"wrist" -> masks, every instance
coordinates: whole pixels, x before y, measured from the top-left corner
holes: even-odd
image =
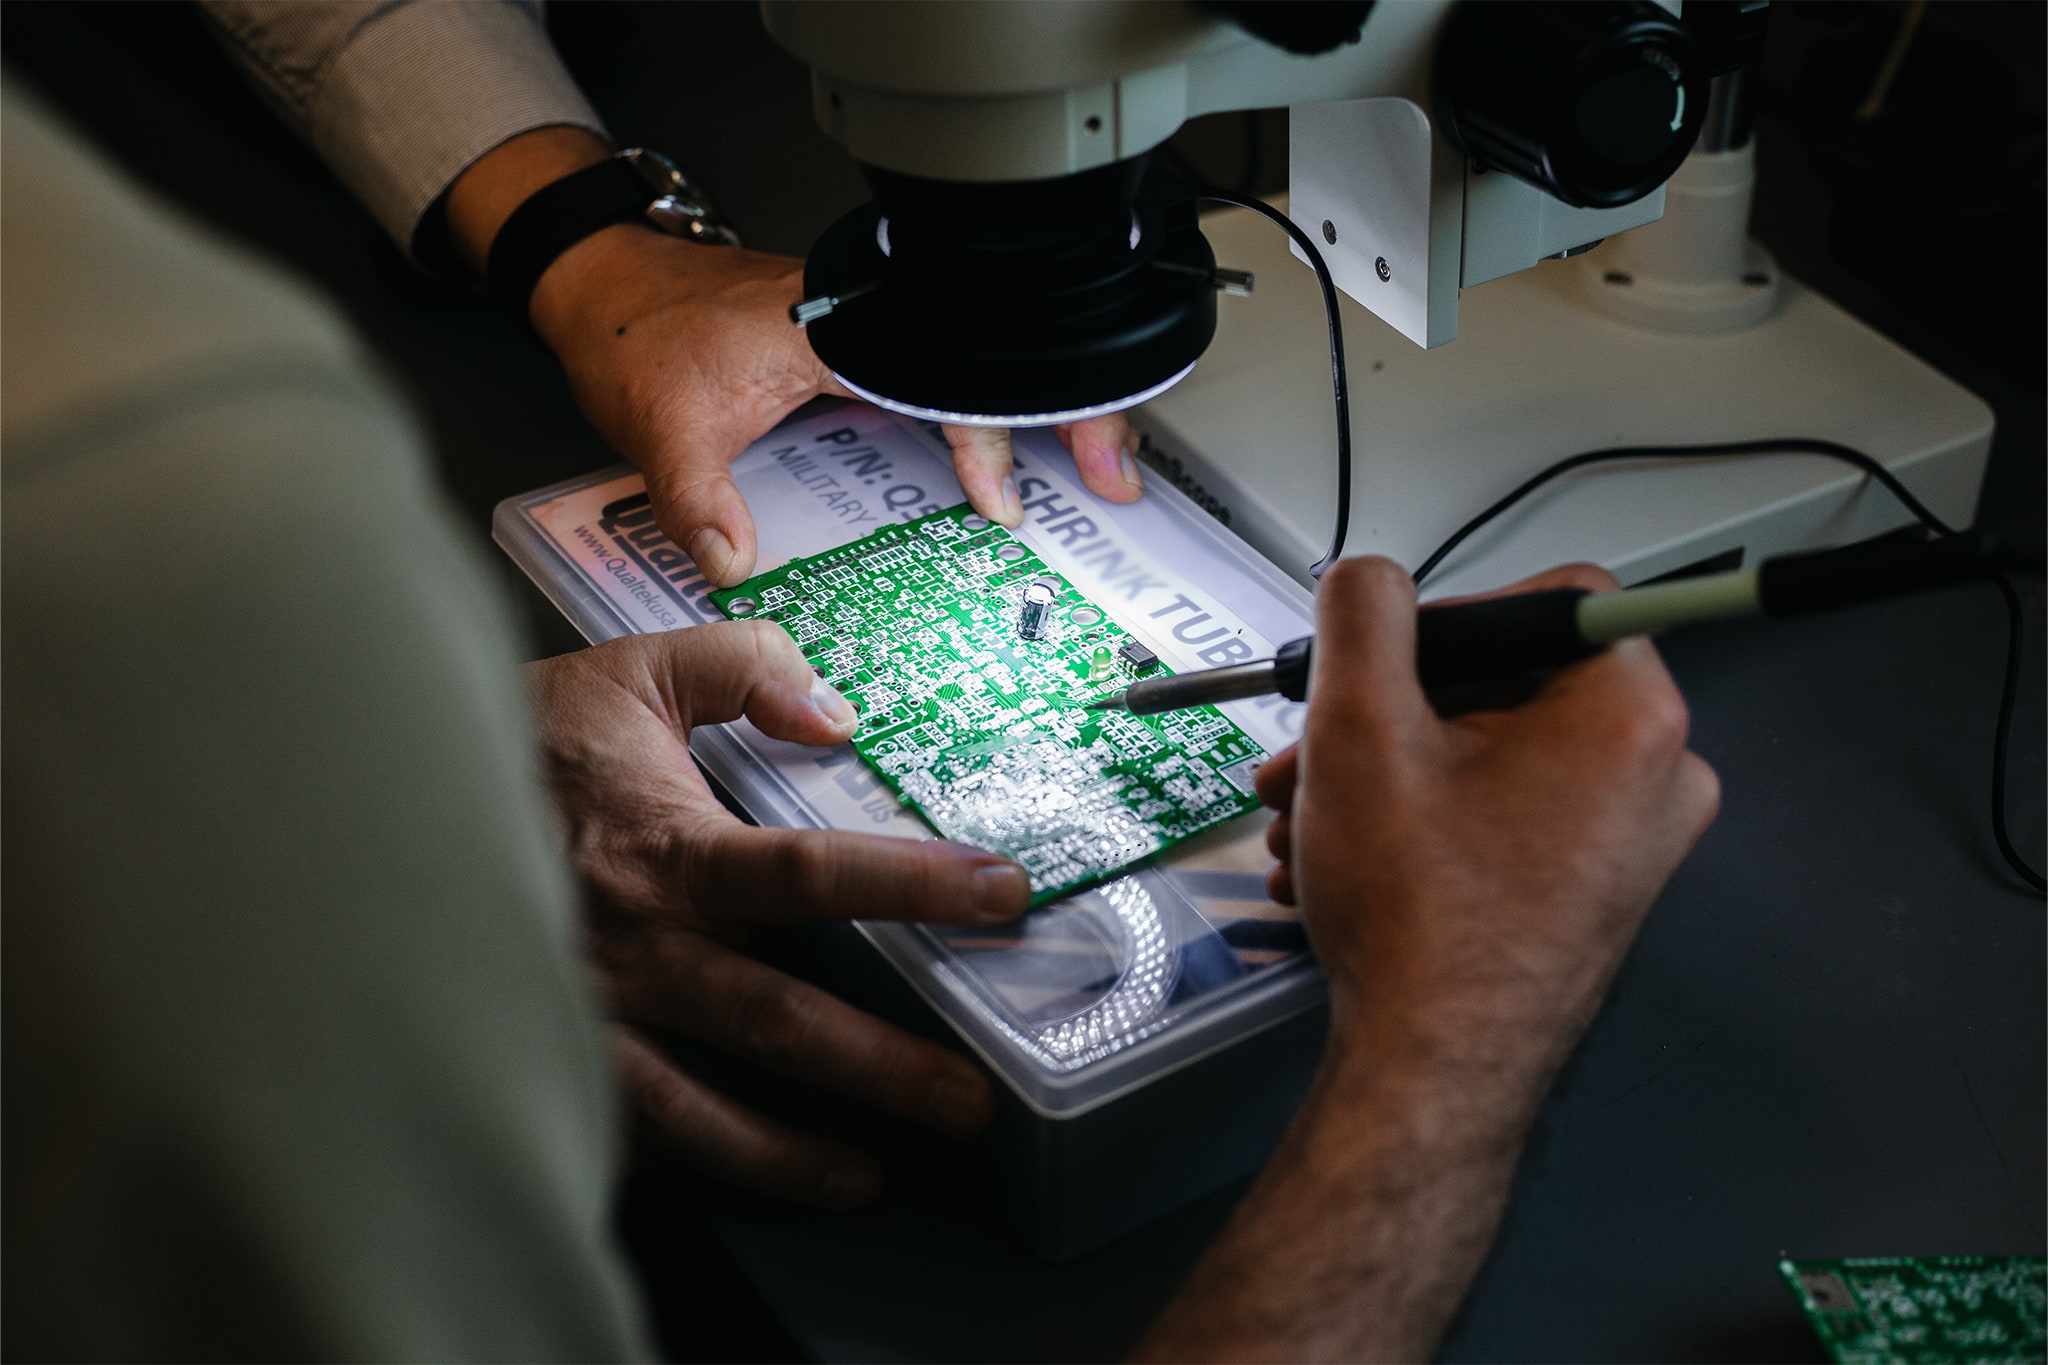
[[[1477,1010],[1460,1016],[1436,1002],[1433,1007],[1405,1008],[1392,1002],[1372,1010],[1350,1007],[1340,999],[1333,1002],[1330,1035],[1314,1088],[1331,1105],[1351,1110],[1388,1108],[1411,1116],[1420,1135],[1464,1141],[1482,1150],[1501,1143],[1516,1148],[1562,1061],[1559,1050],[1547,1044],[1536,1030],[1507,1026]]]
[[[602,137],[580,127],[556,126],[530,130],[501,143],[470,166],[449,189],[446,204],[448,227],[459,255],[470,270],[481,277],[495,238],[510,215],[537,190],[613,155],[613,149]]]
[[[702,258],[705,249],[670,236],[642,222],[622,222],[602,228],[564,250],[541,274],[528,301],[528,318],[543,341],[558,354],[571,340],[607,323],[605,317],[585,317],[588,306],[635,297],[634,280],[661,279],[668,293],[687,275],[687,267]]]

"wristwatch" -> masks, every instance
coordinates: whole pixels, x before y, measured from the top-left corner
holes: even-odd
[[[632,148],[550,183],[529,196],[502,224],[487,255],[486,274],[491,290],[525,316],[533,289],[544,272],[565,250],[606,226],[639,219],[665,233],[704,245],[739,246],[739,236],[717,211],[710,199],[664,155],[642,148]]]

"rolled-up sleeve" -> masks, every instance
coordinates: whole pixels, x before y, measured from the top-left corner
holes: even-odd
[[[570,125],[605,135],[603,125],[562,64],[546,33],[540,4],[489,0],[201,0],[201,7],[230,51],[269,102],[319,153],[402,247],[411,252],[423,215],[467,167],[500,143],[534,128]]]

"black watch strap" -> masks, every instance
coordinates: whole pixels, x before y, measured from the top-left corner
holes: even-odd
[[[669,159],[654,151],[635,147],[573,173],[536,191],[505,220],[491,246],[485,272],[492,290],[526,317],[532,291],[540,277],[561,253],[603,227],[636,219],[660,232],[702,245],[740,246],[740,238],[705,195]]]
[[[606,226],[640,217],[656,196],[647,179],[628,162],[613,156],[548,184],[528,197],[502,224],[487,255],[486,274],[491,290],[525,317],[533,289],[543,273],[566,249]]]

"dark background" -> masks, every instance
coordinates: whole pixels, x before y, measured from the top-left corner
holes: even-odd
[[[1731,793],[1723,818],[1664,897],[1559,1097],[1546,1110],[1498,1247],[1445,1351],[1457,1358],[1793,1357],[1814,1351],[1769,1266],[1796,1231],[1798,1255],[2042,1250],[2042,906],[2011,891],[1988,847],[1986,781],[2000,624],[1996,603],[1954,596],[1866,608],[1787,635],[1738,626],[1697,631],[1665,651],[1694,708],[1696,741]],[[1759,86],[1757,236],[1788,270],[1988,400],[1999,424],[1979,519],[2040,565],[2044,499],[2043,4],[1931,4],[1877,117],[1856,118],[1907,7],[1846,2],[1775,5]],[[123,166],[185,211],[312,280],[352,317],[433,432],[450,498],[481,539],[498,500],[615,460],[577,416],[552,357],[492,304],[414,271],[315,159],[269,116],[183,5],[14,3],[0,17],[9,80],[23,78]],[[905,1309],[877,1305],[877,1354],[1104,1356],[1123,1347],[1229,1204],[1217,1197],[1113,1252],[1131,1288],[1115,1305],[1090,1307],[1083,1287],[1102,1265],[1052,1272],[995,1249],[930,1248],[932,1210],[900,1209],[837,1225],[759,1210],[647,1161],[624,1204],[667,1350],[686,1358],[770,1357],[846,1347],[772,1295],[762,1303],[691,1215],[711,1207],[750,1245],[824,1246],[892,1267]],[[664,149],[707,185],[756,248],[801,255],[824,225],[865,197],[854,167],[811,123],[806,72],[766,40],[751,4],[642,5],[583,0],[550,11],[559,47],[619,139]],[[1284,113],[1199,119],[1173,140],[1176,155],[1210,181],[1265,192],[1285,186]],[[2038,865],[2042,850],[2041,593],[2026,575],[2029,645],[2011,788],[2019,846]],[[558,616],[495,554],[545,653],[579,643]],[[1064,1305],[989,1328],[977,1293]],[[985,1274],[1005,1283],[948,1286],[949,1307],[925,1304],[917,1277]],[[821,1279],[811,1296],[823,1304],[856,1291]]]
[[[1929,7],[1878,119],[1855,120],[1906,6],[1841,2],[1774,6],[1760,84],[1755,234],[1788,270],[1987,399],[2000,423],[1982,518],[2039,557],[2042,543],[2044,318],[2043,97],[2044,5],[1946,1]],[[372,339],[433,429],[451,494],[479,526],[499,499],[613,459],[579,420],[551,358],[491,305],[420,278],[317,161],[270,117],[184,5],[9,0],[0,32],[5,60],[123,165],[189,212],[319,283]],[[802,256],[825,226],[866,197],[854,165],[812,123],[807,71],[769,41],[749,3],[637,4],[576,0],[549,11],[558,47],[618,139],[666,149],[711,190],[754,248]],[[1285,111],[1211,116],[1191,123],[1170,144],[1187,164],[1213,182],[1270,193],[1286,185]],[[550,607],[538,623],[566,648]]]

